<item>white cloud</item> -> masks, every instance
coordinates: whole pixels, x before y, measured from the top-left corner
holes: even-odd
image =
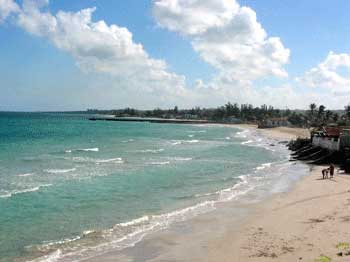
[[[185,77],[171,72],[165,61],[150,57],[141,44],[134,42],[132,33],[126,28],[115,25],[109,25],[104,21],[93,21],[94,8],[84,9],[78,12],[59,11],[56,15],[46,11],[47,0],[34,1],[24,0],[22,7],[15,7],[4,15],[4,3],[15,3],[9,0],[0,0],[0,17],[6,17],[15,12],[17,25],[29,33],[47,39],[55,46],[71,55],[82,70],[90,75],[96,72],[99,73],[94,87],[81,86],[76,96],[87,106],[95,104],[100,107],[136,106],[142,108],[164,107],[177,105],[181,107],[202,106],[217,106],[228,101],[259,105],[264,103],[282,107],[288,106],[292,108],[305,107],[311,102],[321,103],[326,100],[330,107],[337,107],[339,99],[345,103],[346,98],[297,89],[287,84],[274,87],[254,87],[254,80],[271,76],[286,77],[287,73],[283,67],[289,61],[289,50],[285,48],[278,37],[269,37],[263,27],[257,20],[255,12],[250,8],[240,6],[235,0],[158,0],[154,2],[153,12],[159,25],[189,38],[195,51],[200,55],[203,60],[218,69],[218,74],[206,84],[199,79],[193,89],[186,87]],[[341,83],[344,87],[350,80],[338,72],[339,66],[350,68],[349,55],[330,53],[327,60],[305,74],[304,80],[315,86],[317,81],[322,82],[325,87]],[[67,85],[63,90],[71,96]],[[74,104],[77,100],[71,98],[69,103]],[[54,102],[58,96],[56,91]]]
[[[230,100],[242,103],[251,103],[255,104],[270,103],[275,105],[278,97],[285,97],[295,91],[292,87],[275,88],[254,88],[254,81],[258,79],[273,76],[284,78],[289,76],[283,67],[289,60],[290,50],[284,47],[279,37],[269,37],[263,27],[257,20],[256,13],[249,7],[240,6],[237,1],[233,0],[154,0],[153,14],[159,26],[188,37],[192,44],[193,48],[205,62],[218,69],[218,74],[207,84],[197,80],[196,95],[197,101],[205,105],[216,105],[224,103]],[[285,99],[281,105],[285,106]]]
[[[278,37],[272,37],[268,38],[267,34],[261,25],[257,20],[256,14],[250,7],[242,7],[234,0],[155,0],[153,8],[153,13],[157,22],[160,26],[190,37],[194,50],[199,53],[202,59],[230,77],[239,80],[254,80],[263,77],[270,76],[285,77],[288,75],[283,67],[289,60],[290,51],[284,47],[281,41]]]
[[[19,11],[19,6],[12,0],[0,0],[0,23],[2,22],[9,16],[13,13],[15,13]]]
[[[350,91],[350,54],[343,53],[339,54],[333,53],[335,52],[330,52],[324,61],[315,67],[312,68],[304,74],[305,75],[297,79],[297,81],[307,86],[315,88],[325,88],[329,91],[342,92],[346,91]],[[346,72],[341,72],[343,68]]]
[[[163,0],[154,2],[154,16],[158,19],[159,25],[180,33],[192,35],[200,34],[205,32],[209,29],[215,27],[221,27],[227,25],[238,10],[239,6],[235,1],[227,0]]]
[[[18,16],[17,22],[19,26],[34,35],[46,38],[50,41],[58,48],[65,51],[74,57],[78,65],[83,71],[104,73],[113,76],[119,86],[131,89],[141,89],[145,92],[158,94],[160,99],[165,99],[170,96],[179,97],[186,95],[188,91],[185,88],[185,77],[169,72],[165,61],[151,58],[145,50],[142,45],[134,42],[132,34],[128,29],[117,25],[107,25],[103,20],[95,22],[91,20],[95,8],[84,9],[78,12],[70,12],[60,11],[55,15],[41,10],[47,1],[43,1],[38,6],[37,2],[25,0],[22,9]]]
[[[228,101],[236,101],[240,103],[250,103],[257,105],[265,103],[283,108],[287,106],[291,108],[306,108],[312,102],[323,104],[331,108],[339,108],[340,103],[346,103],[348,96],[340,97],[345,92],[321,92],[317,90],[304,89],[289,80],[276,86],[255,86],[258,85],[256,80],[263,79],[273,76],[285,79],[289,75],[283,67],[289,62],[290,50],[284,47],[279,37],[269,37],[262,25],[258,22],[255,11],[248,7],[240,6],[236,0],[154,0],[153,14],[159,26],[178,33],[190,40],[194,49],[204,61],[216,68],[219,72],[208,84],[200,80],[196,82],[195,92],[198,103],[206,105],[215,105],[222,104]],[[330,53],[325,61],[305,74],[303,82],[311,86],[319,86],[337,88],[338,91],[340,86],[350,88],[350,55]],[[339,73],[339,67],[349,68],[349,75],[345,76]]]

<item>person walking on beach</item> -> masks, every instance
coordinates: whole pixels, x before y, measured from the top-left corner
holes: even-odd
[[[332,164],[331,164],[329,168],[330,178],[333,178],[335,166]]]
[[[329,169],[323,169],[322,172],[322,178],[324,179],[328,178],[328,173]]]

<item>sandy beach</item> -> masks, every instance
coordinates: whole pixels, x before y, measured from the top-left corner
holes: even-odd
[[[244,129],[256,129],[262,134],[267,137],[278,140],[290,140],[295,139],[299,137],[303,138],[311,136],[308,129],[300,128],[296,128],[280,127],[265,129],[257,129],[257,125],[242,124],[238,124],[236,125],[228,125],[228,126],[241,128]]]
[[[288,193],[276,195],[269,199],[254,206],[253,211],[240,230],[229,231],[219,239],[208,246],[208,261],[315,261],[322,258],[326,260],[319,261],[350,261],[350,256],[344,256],[350,247],[341,243],[349,243],[350,231],[350,176],[339,173],[332,179],[322,180],[320,174],[323,167],[313,165],[310,169],[310,175],[304,178]],[[304,129],[281,128],[259,130],[265,135],[277,139],[292,139],[296,137],[304,137],[308,135],[308,131]]]
[[[208,261],[313,261],[323,255],[328,257],[334,261],[350,261],[350,257],[341,257],[336,254],[344,250],[336,247],[342,243],[348,243],[350,235],[350,177],[338,173],[333,180],[321,180],[320,175],[321,167],[312,168],[311,174],[298,183],[294,189],[288,193],[275,196],[271,199],[256,206],[254,212],[239,231],[230,232],[230,230],[215,243],[213,241],[209,246],[209,252]]]
[[[154,236],[148,236],[134,247],[120,252],[112,252],[92,261],[228,261],[242,262],[251,261],[281,261],[285,262],[306,261],[350,261],[350,257],[346,254],[350,247],[350,215],[350,176],[337,173],[334,178],[325,180],[321,179],[321,166],[310,166],[310,174],[297,183],[291,190],[285,193],[275,194],[262,202],[240,205],[228,203],[218,207],[217,211],[202,215],[158,233]],[[308,135],[308,131],[304,129],[288,128],[276,128],[274,129],[258,130],[265,135],[279,141],[287,140]],[[256,128],[253,126],[239,125],[243,128]]]

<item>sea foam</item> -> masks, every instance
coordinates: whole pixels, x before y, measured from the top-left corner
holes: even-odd
[[[87,148],[85,149],[77,149],[77,151],[92,152],[98,152],[99,150],[99,148]]]
[[[150,149],[138,150],[135,152],[146,153],[159,153],[164,151],[166,149],[161,148],[159,149]]]
[[[73,168],[69,169],[48,169],[44,170],[45,172],[53,174],[58,174],[69,173],[77,170],[75,169],[77,168]]]
[[[194,159],[190,157],[173,157],[169,158],[169,159],[177,161],[190,161]]]
[[[194,140],[174,140],[170,143],[173,145],[188,144],[190,144],[199,143],[200,141],[196,139],[192,139]]]
[[[119,157],[117,158],[106,159],[96,160],[96,164],[111,163],[117,163],[119,164],[124,163],[123,159]]]
[[[170,161],[160,161],[156,162],[150,162],[146,164],[153,165],[166,165],[170,164]]]
[[[39,190],[43,187],[49,187],[53,185],[51,184],[43,184],[45,185],[40,185],[35,187],[23,189],[17,190],[8,191],[4,191],[1,193],[0,194],[0,198],[10,198],[16,195],[21,194],[29,193],[38,191]]]
[[[271,167],[271,164],[273,163],[265,163],[261,165],[257,167],[256,166],[256,170],[261,170]]]
[[[31,176],[34,174],[32,173],[25,173],[23,174],[19,174],[16,176],[21,177],[26,177]]]

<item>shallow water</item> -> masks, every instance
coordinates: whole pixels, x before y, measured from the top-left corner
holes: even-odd
[[[213,209],[218,202],[233,201],[240,198],[258,199],[272,192],[284,191],[301,173],[302,166],[293,169],[288,159],[288,152],[285,146],[264,138],[252,130],[242,130],[219,126],[108,122],[88,121],[85,115],[0,113],[0,261],[10,261],[16,258],[25,261],[69,261],[82,259],[113,249],[122,249],[140,240],[145,234],[165,228],[178,221],[182,221]]]

